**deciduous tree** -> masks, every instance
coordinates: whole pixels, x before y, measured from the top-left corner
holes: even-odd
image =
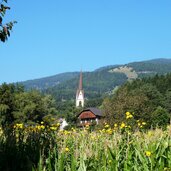
[[[11,9],[9,8],[11,7],[7,6],[7,0],[2,0],[2,2],[0,4],[0,41],[5,42],[8,38],[10,35],[11,29],[12,31],[13,26],[16,22],[17,21],[12,21],[8,23],[3,23],[3,19],[7,11]]]

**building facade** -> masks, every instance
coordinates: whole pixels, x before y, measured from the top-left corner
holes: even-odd
[[[91,125],[94,124],[99,124],[99,122],[102,117],[102,111],[96,108],[90,108],[83,110],[78,116],[79,124],[78,122],[79,126]]]

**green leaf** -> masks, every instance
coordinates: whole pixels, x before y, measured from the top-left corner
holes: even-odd
[[[64,161],[65,161],[64,157],[64,153],[62,153],[59,160],[59,169],[60,171],[64,171]]]

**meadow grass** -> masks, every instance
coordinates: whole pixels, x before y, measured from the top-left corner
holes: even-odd
[[[171,126],[168,126],[166,130],[159,129],[143,131],[143,130],[132,131],[122,123],[119,127],[115,126],[111,127],[109,125],[105,124],[103,129],[94,131],[91,131],[90,127],[88,126],[83,129],[73,129],[69,131],[66,130],[62,131],[57,130],[59,125],[49,127],[42,124],[35,127],[25,127],[21,124],[19,124],[7,131],[1,131],[0,136],[0,170],[7,171],[17,171],[21,170],[25,171],[29,170],[36,171],[123,171],[171,171]]]

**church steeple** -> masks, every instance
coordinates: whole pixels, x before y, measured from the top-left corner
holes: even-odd
[[[84,97],[83,84],[82,83],[83,79],[82,76],[83,78],[82,74],[82,70],[80,73],[79,85],[76,93],[76,107],[84,107]]]
[[[79,86],[79,90],[82,90],[82,72],[81,70],[80,75]]]

